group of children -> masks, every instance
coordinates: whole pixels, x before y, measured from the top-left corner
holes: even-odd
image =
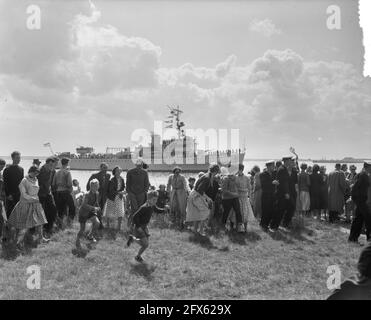
[[[150,190],[147,194],[146,202],[135,212],[126,211],[127,217],[128,237],[127,246],[129,247],[133,242],[137,242],[141,246],[135,258],[136,261],[143,262],[142,253],[148,248],[150,235],[148,229],[148,225],[154,212],[159,213],[164,213],[170,208],[167,204],[166,191],[161,187],[159,192],[155,190]],[[96,178],[89,182],[90,189],[84,196],[79,212],[79,217],[80,229],[77,235],[76,242],[76,248],[82,251],[81,239],[85,237],[86,223],[91,221],[92,227],[88,234],[88,238],[94,242],[96,241],[95,237],[97,237],[100,224],[100,218],[102,211],[99,205],[99,182]],[[158,196],[161,191],[162,197]]]

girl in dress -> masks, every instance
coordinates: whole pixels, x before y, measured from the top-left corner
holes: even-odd
[[[27,177],[23,178],[19,186],[20,194],[21,192],[20,200],[13,209],[8,220],[9,225],[17,230],[17,247],[23,251],[24,239],[25,235],[30,229],[35,228],[38,236],[37,242],[40,243],[49,241],[50,240],[43,237],[43,225],[47,223],[47,220],[41,204],[38,197],[39,187],[37,178],[36,178],[40,171],[36,166],[33,166],[29,169]]]
[[[204,175],[200,176],[196,183],[194,188],[191,192],[189,196],[187,201],[186,214],[186,222],[190,222],[193,223],[193,232],[197,233],[203,236],[205,235],[205,222],[209,217],[212,206],[212,200],[205,194],[213,184],[215,177],[220,171],[220,167],[217,165],[211,165],[208,172]]]
[[[125,214],[124,192],[125,188],[125,184],[124,180],[121,176],[122,170],[120,167],[115,167],[112,172],[113,176],[109,182],[108,188],[107,199],[104,210],[103,215],[107,221],[107,227],[109,228],[110,224],[110,220],[117,220],[117,233],[121,230],[122,219],[124,218]]]

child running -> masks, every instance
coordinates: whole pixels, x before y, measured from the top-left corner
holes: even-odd
[[[99,195],[98,191],[99,187],[99,181],[96,179],[94,179],[89,182],[90,190],[84,196],[83,202],[79,212],[79,217],[80,229],[76,241],[76,248],[81,249],[80,239],[85,236],[85,232],[86,222],[91,221],[93,226],[90,238],[93,242],[97,242],[94,237],[100,225],[100,223],[98,218],[98,214],[100,214],[101,210],[99,206]]]
[[[148,225],[151,219],[153,212],[159,213],[163,213],[167,210],[169,210],[169,206],[166,205],[164,209],[158,208],[156,205],[159,196],[157,191],[149,191],[147,194],[147,199],[146,203],[139,208],[138,211],[133,214],[132,219],[132,233],[129,237],[127,243],[128,248],[134,240],[136,242],[141,246],[135,259],[135,260],[139,262],[143,262],[142,253],[148,248],[149,244],[149,236]]]

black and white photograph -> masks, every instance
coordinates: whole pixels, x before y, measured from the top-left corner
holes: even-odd
[[[371,300],[371,77],[365,73],[367,47],[371,52],[371,30],[367,34],[360,24],[371,19],[364,0],[47,0],[0,0],[0,300],[136,300],[136,305],[124,304],[128,311],[131,307],[135,319],[154,316],[169,318],[218,315],[227,318],[238,316],[233,303],[243,300]]]

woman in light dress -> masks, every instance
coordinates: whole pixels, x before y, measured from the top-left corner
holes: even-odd
[[[38,236],[38,243],[47,242],[50,240],[43,237],[43,225],[47,223],[44,211],[38,197],[39,187],[37,177],[40,171],[36,166],[32,166],[29,170],[27,176],[23,178],[19,185],[19,189],[21,194],[20,200],[13,209],[8,220],[9,225],[17,230],[17,247],[23,251],[24,239],[27,232],[31,229],[36,227],[36,232]]]
[[[238,190],[239,196],[240,207],[241,209],[242,221],[244,225],[245,233],[248,229],[248,225],[256,221],[250,201],[251,188],[251,184],[250,177],[244,174],[244,165],[240,163],[239,169],[236,175],[236,182]],[[237,225],[234,211],[232,210],[229,218],[233,225]]]
[[[116,232],[120,232],[121,228],[122,221],[125,216],[125,201],[124,203],[125,184],[124,180],[121,176],[122,170],[120,167],[115,167],[112,172],[113,176],[109,182],[107,195],[107,199],[103,213],[103,217],[105,217],[107,223],[107,227],[110,228],[110,222],[117,222],[117,227]]]
[[[205,222],[209,217],[212,206],[212,200],[206,195],[206,191],[212,186],[216,175],[221,171],[218,165],[211,165],[208,172],[200,177],[199,177],[194,188],[191,192],[189,196],[187,201],[186,216],[186,222],[193,223],[193,230],[194,232],[204,236],[205,234]]]

